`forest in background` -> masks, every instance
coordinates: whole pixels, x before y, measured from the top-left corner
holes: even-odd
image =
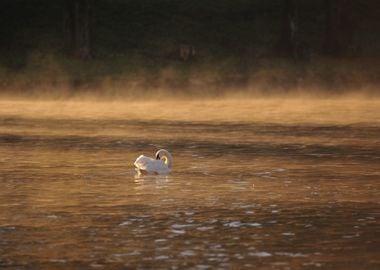
[[[379,93],[380,75],[380,2],[375,0],[360,1],[354,0],[318,0],[314,1],[284,0],[130,0],[1,0],[0,8],[0,92],[7,94],[32,94],[38,92],[53,95],[71,95],[81,92],[116,95],[124,95],[165,90],[173,94],[205,94],[216,95],[227,92],[267,93],[320,91],[331,94],[353,91],[366,90],[372,93]]]

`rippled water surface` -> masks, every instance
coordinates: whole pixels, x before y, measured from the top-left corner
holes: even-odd
[[[380,269],[380,126],[378,121],[365,121],[353,123],[290,122],[282,124],[277,121],[228,122],[125,118],[47,117],[2,112],[0,119],[0,268],[5,269],[305,269]],[[160,147],[168,149],[174,156],[173,174],[166,176],[136,176],[132,163],[140,153],[151,155]]]

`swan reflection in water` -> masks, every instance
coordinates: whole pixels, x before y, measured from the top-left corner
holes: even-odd
[[[158,184],[160,185],[169,183],[170,180],[169,175],[156,174],[152,174],[142,173],[141,171],[137,170],[134,176],[134,183],[140,185],[145,185]]]

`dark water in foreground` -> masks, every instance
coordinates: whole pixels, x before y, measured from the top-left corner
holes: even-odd
[[[365,125],[302,125],[190,123],[182,122],[135,122],[119,120],[27,120],[20,118],[0,118],[0,269],[307,269],[380,269],[380,127]],[[174,172],[168,176],[137,177],[131,164],[139,154],[153,155],[160,146],[168,149],[174,155]]]

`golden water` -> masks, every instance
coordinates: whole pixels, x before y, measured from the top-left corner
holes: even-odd
[[[380,102],[375,100],[302,100],[258,99],[260,100],[137,102],[104,102],[0,101],[0,268],[9,269],[320,269],[376,269],[380,268]],[[150,155],[163,146],[174,155],[173,173],[168,176],[136,176],[132,163],[140,153]]]

